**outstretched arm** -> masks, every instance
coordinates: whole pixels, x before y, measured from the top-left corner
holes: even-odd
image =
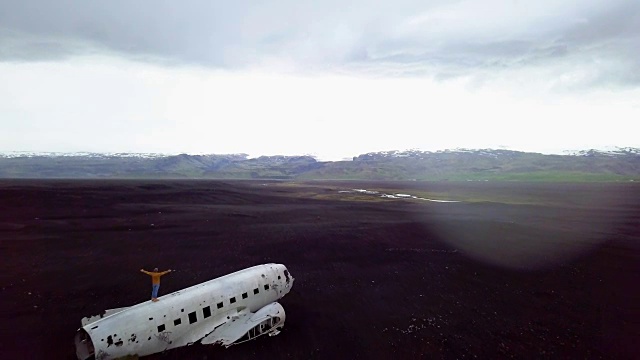
[[[150,275],[150,273],[149,272],[144,270],[145,269],[140,269],[140,271],[146,274]]]
[[[162,275],[172,272],[172,271],[170,268],[169,270],[162,272],[161,275]]]

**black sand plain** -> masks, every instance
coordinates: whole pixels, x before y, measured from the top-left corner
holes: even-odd
[[[1,332],[0,359],[74,359],[73,337],[82,317],[148,300],[150,290],[149,277],[139,273],[139,268],[169,268],[177,270],[162,279],[161,295],[257,264],[273,262],[286,264],[296,279],[292,292],[280,301],[288,314],[285,327],[280,336],[262,338],[229,348],[195,345],[147,357],[151,359],[232,359],[437,358],[456,359],[479,358],[639,358],[640,334],[640,183],[469,183],[372,182],[156,181],[0,180],[0,246],[3,262],[0,285]],[[458,203],[441,203],[412,199],[390,199],[349,191],[358,188],[463,201]]]

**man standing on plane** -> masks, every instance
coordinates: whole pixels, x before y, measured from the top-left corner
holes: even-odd
[[[140,271],[151,276],[152,278],[152,296],[151,300],[154,302],[158,302],[157,296],[160,284],[160,277],[172,271],[170,268],[169,270],[162,272],[158,272],[158,268],[154,268],[154,272],[149,272],[142,269]]]

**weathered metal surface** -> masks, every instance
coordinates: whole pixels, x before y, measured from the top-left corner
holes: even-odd
[[[81,321],[83,327],[90,324],[95,322],[101,319],[122,311],[128,309],[128,307],[121,307],[123,308],[110,309],[106,310],[102,313],[94,316],[88,317],[83,318]]]

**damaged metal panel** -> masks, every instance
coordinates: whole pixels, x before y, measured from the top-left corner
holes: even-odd
[[[123,308],[110,309],[106,310],[100,314],[94,316],[88,317],[83,318],[81,321],[83,327],[87,325],[95,322],[101,319],[117,313],[125,310],[129,308],[130,307],[121,307]]]
[[[279,303],[275,302],[262,308],[256,313],[246,313],[241,315],[219,327],[205,337],[201,342],[203,344],[220,344],[228,347],[237,342],[242,342],[253,339],[261,335],[268,334],[271,336],[277,335],[284,324],[286,317],[284,309]]]

